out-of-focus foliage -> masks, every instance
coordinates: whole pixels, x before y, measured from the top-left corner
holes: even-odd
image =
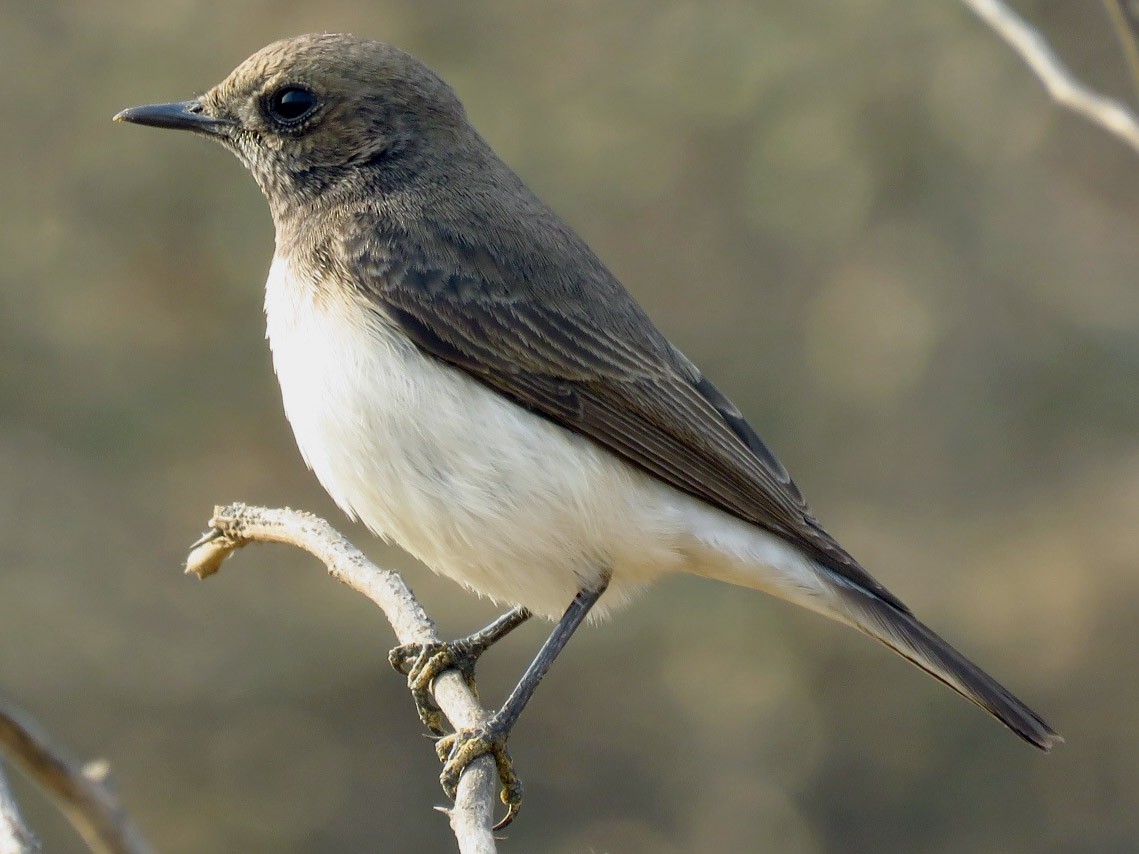
[[[1069,741],[1045,758],[869,640],[759,595],[689,578],[663,584],[613,622],[581,633],[538,693],[512,743],[528,796],[510,851],[1044,852],[1139,849],[1139,681],[1135,677],[1139,619],[1139,157],[1053,106],[1010,51],[955,2],[520,2],[222,3],[203,0],[8,2],[0,7],[0,51],[5,103],[0,149],[0,682],[78,753],[111,757],[122,798],[163,851],[446,851],[434,755],[384,654],[393,637],[377,612],[298,554],[261,547],[243,553],[205,585],[180,576],[178,563],[215,502],[236,499],[307,507],[344,522],[300,463],[278,403],[258,311],[273,238],[264,201],[232,156],[195,138],[110,123],[120,107],[192,96],[270,39],[315,29],[349,30],[400,44],[444,73],[497,150],[592,243],[671,336],[736,400],[789,466],[829,529],[920,614],[1044,713]],[[1129,94],[1123,63],[1097,5],[1042,3],[1027,7],[1079,74],[1116,95]],[[494,611],[350,526],[346,530],[379,560],[401,567],[448,634],[474,629]],[[546,631],[531,625],[487,658],[480,673],[484,699],[499,701]],[[77,850],[79,842],[26,788],[22,800],[53,851]]]

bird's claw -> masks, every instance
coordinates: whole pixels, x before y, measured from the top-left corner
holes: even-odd
[[[475,665],[482,650],[475,650],[463,641],[458,641],[400,645],[389,651],[389,662],[396,671],[408,677],[408,685],[421,721],[434,735],[441,735],[445,732],[441,712],[433,696],[433,682],[444,670],[455,669],[459,671],[474,695],[478,697],[474,674]]]
[[[493,827],[496,831],[504,829],[517,817],[522,799],[522,784],[514,770],[513,761],[507,749],[507,740],[509,731],[492,721],[480,727],[460,730],[442,737],[436,743],[436,752],[444,766],[440,778],[440,782],[447,796],[454,801],[460,777],[471,762],[485,754],[490,754],[494,757],[501,786],[500,798],[508,808],[506,816]]]

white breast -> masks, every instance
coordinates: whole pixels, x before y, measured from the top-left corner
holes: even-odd
[[[661,506],[644,476],[580,438],[508,402],[459,372],[420,353],[406,338],[349,294],[330,293],[292,275],[286,260],[274,259],[267,284],[266,305],[269,338],[286,412],[305,460],[340,507],[442,573],[502,603],[523,604],[542,615],[559,616],[581,587],[612,571],[611,587],[602,601],[611,606],[658,575],[679,568],[681,557],[674,548],[680,523],[677,513]]]
[[[578,591],[609,572],[611,584],[595,612],[601,615],[662,574],[685,570],[771,592],[818,610],[828,610],[825,580],[811,563],[783,541],[654,480],[586,440],[516,406],[460,372],[425,355],[357,295],[297,278],[284,258],[276,257],[270,271],[265,302],[269,338],[286,412],[302,454],[327,491],[344,510],[441,573],[503,604],[522,604],[541,615],[559,617]]]

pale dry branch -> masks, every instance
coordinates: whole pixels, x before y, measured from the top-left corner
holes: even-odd
[[[149,854],[151,849],[124,811],[106,783],[106,765],[102,763],[81,766],[54,747],[38,725],[24,712],[7,700],[0,699],[0,748],[42,789],[51,796],[91,850],[100,854]]]
[[[38,841],[23,821],[14,798],[8,786],[2,767],[0,767],[0,854],[37,854],[41,849]]]
[[[1139,19],[1133,2],[1126,3],[1122,0],[1104,0],[1105,7],[1123,50],[1135,93],[1139,95]]]
[[[376,566],[326,521],[306,512],[234,504],[215,508],[210,531],[194,545],[187,562],[187,571],[203,578],[214,573],[233,551],[250,542],[280,543],[303,549],[321,560],[333,577],[372,600],[384,613],[401,644],[437,643],[440,639],[434,625],[399,574]],[[454,807],[447,811],[462,854],[492,854],[497,850],[493,834],[495,797],[499,785],[495,762],[489,755],[471,762],[460,781]],[[434,699],[455,728],[474,728],[489,717],[461,675],[453,670],[442,673],[434,683]]]
[[[1139,153],[1139,119],[1122,103],[1099,93],[1086,86],[1074,77],[1057,56],[1041,33],[1029,25],[1001,0],[962,0],[971,9],[1019,54],[1056,102],[1112,133]]]

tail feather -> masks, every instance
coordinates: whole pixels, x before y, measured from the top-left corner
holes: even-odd
[[[726,517],[694,502],[688,510],[688,523],[694,538],[694,570],[703,575],[769,593],[854,627],[875,638],[998,719],[1027,742],[1046,752],[1062,738],[1036,713],[922,623],[897,599],[883,597],[808,557],[796,547],[776,535]]]
[[[994,679],[966,658],[915,617],[866,591],[851,587],[844,589],[841,597],[845,620],[893,650],[989,713],[1027,742],[1046,752],[1058,741],[1064,741],[1041,717]]]

